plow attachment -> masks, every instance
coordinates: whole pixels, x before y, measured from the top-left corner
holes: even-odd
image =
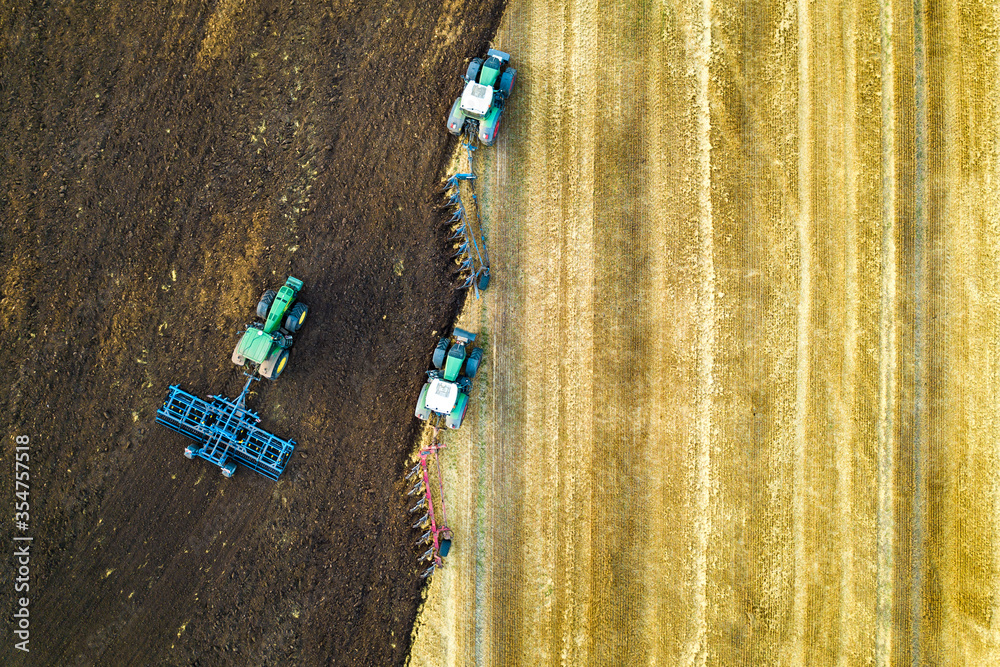
[[[454,256],[459,264],[459,273],[462,283],[456,288],[461,289],[472,287],[477,298],[488,287],[490,271],[485,235],[482,231],[482,225],[479,204],[474,185],[476,178],[473,167],[473,137],[466,136],[464,144],[468,153],[469,171],[453,175],[447,179],[443,192],[446,196],[446,207],[453,209],[449,224],[453,225],[451,240],[456,242],[456,251]]]
[[[420,452],[418,462],[408,475],[408,479],[419,476],[416,483],[407,495],[419,495],[419,499],[411,509],[410,513],[425,512],[412,528],[424,531],[416,542],[416,546],[429,545],[428,549],[421,555],[419,562],[431,563],[421,574],[421,578],[428,578],[437,568],[444,567],[443,559],[449,554],[452,538],[452,532],[447,526],[443,494],[443,481],[440,476],[440,466],[438,460],[438,451],[444,447],[435,437],[431,445]],[[437,470],[438,476],[438,501],[433,498],[429,467],[432,459]]]

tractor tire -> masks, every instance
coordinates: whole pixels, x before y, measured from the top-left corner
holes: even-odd
[[[426,407],[426,397],[431,383],[426,383],[422,389],[418,399],[418,403],[415,412],[415,416],[423,421],[427,421],[430,418],[431,410]]]
[[[440,338],[434,351],[432,361],[436,369],[440,370],[443,368],[449,345],[449,338]]]
[[[465,369],[465,374],[470,380],[474,378],[478,370],[483,354],[482,348],[474,348],[467,359]]]
[[[452,134],[456,136],[460,135],[464,128],[466,121],[465,113],[461,109],[461,96],[455,100],[449,113],[447,124],[448,131]]]
[[[516,70],[512,68],[507,68],[501,76],[498,90],[499,89],[504,99],[508,98],[512,92],[516,78]]]
[[[276,296],[276,292],[273,290],[266,290],[263,294],[257,306],[256,313],[258,318],[262,320],[266,320],[268,312]]]
[[[446,416],[446,427],[450,429],[456,429],[460,428],[468,405],[468,394],[460,393],[456,404],[449,415]]]
[[[283,350],[279,349],[276,353],[272,353],[259,367],[258,371],[261,376],[273,381],[278,379],[278,378],[286,367],[289,354],[287,350]]]
[[[289,354],[287,350],[282,350],[274,366],[270,379],[276,381],[286,367]]]
[[[465,82],[477,81],[479,73],[483,60],[479,58],[473,58],[470,62],[467,68],[466,74],[464,78]]]
[[[285,329],[291,333],[295,333],[299,331],[305,320],[308,312],[308,306],[302,303],[295,303],[285,320]]]
[[[234,351],[232,355],[232,362],[239,367],[244,367],[246,360],[245,356],[238,354],[238,346]]]
[[[479,124],[478,137],[481,144],[488,147],[494,144],[498,135],[501,118],[497,117],[495,124],[491,127],[484,122]]]

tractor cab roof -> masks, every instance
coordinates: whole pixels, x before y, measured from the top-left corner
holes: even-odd
[[[493,87],[479,84],[474,81],[469,81],[466,86],[462,96],[461,107],[462,111],[469,115],[479,119],[483,118],[489,110],[493,101]]]
[[[437,378],[431,381],[426,397],[426,406],[432,411],[439,414],[449,414],[457,402],[459,391],[458,384]]]

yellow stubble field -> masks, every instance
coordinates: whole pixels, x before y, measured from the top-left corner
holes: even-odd
[[[483,299],[470,302],[458,325],[478,331],[487,351],[467,421],[442,454],[449,518],[457,538],[446,568],[434,575],[414,639],[410,663],[417,666],[514,665],[733,665],[988,664],[1000,660],[1000,449],[998,323],[1000,319],[1000,172],[1000,6],[968,2],[650,2],[511,0],[494,45],[511,53],[519,76],[496,147],[478,150],[494,278]]]

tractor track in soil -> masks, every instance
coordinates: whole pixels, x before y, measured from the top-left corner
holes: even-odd
[[[502,2],[351,2],[332,7],[265,0],[173,3],[104,1],[85,6],[43,3],[8,5],[0,18],[0,160],[4,189],[0,197],[0,360],[8,375],[0,400],[7,437],[23,433],[31,437],[31,664],[302,664],[383,665],[404,663],[421,591],[402,486],[403,465],[419,429],[411,412],[436,332],[449,328],[462,296],[451,288],[447,234],[436,191],[453,142],[441,125],[467,54],[484,50],[499,20]],[[289,273],[303,279],[310,315],[280,382],[255,386],[250,401],[266,428],[299,444],[283,477],[277,484],[243,469],[228,481],[206,463],[183,458],[184,438],[153,424],[154,414],[173,382],[199,395],[236,395],[241,383],[228,359],[264,287],[276,288]],[[13,448],[4,446],[4,465],[13,470]],[[12,475],[2,483],[5,498],[13,497]]]

